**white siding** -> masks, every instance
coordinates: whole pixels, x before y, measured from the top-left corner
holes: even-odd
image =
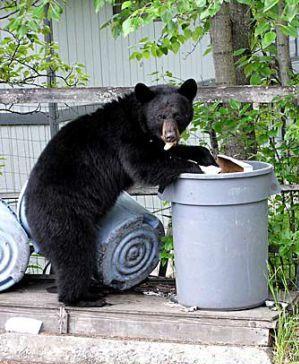
[[[209,36],[205,37],[192,53],[187,55],[193,48],[193,42],[187,42],[178,54],[170,54],[157,59],[153,58],[139,62],[135,60],[129,61],[129,56],[132,51],[129,47],[133,46],[140,39],[146,36],[152,38],[159,33],[162,25],[158,22],[151,24],[137,32],[131,34],[125,38],[121,37],[114,39],[109,28],[100,29],[100,25],[107,21],[112,16],[112,6],[106,5],[97,15],[93,7],[92,0],[69,0],[60,22],[54,22],[54,38],[60,44],[61,54],[64,60],[71,63],[77,62],[85,64],[90,78],[89,86],[131,86],[140,81],[152,84],[155,77],[150,75],[155,72],[171,71],[176,78],[184,79],[192,77],[199,81],[207,80],[214,77],[212,55],[202,56],[209,42]]]

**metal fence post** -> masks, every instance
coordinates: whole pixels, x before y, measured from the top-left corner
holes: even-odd
[[[50,132],[51,138],[57,133],[59,129],[58,120],[58,110],[57,103],[50,103],[48,104],[49,110],[49,120]]]
[[[58,108],[57,103],[50,103],[48,104],[49,110],[49,121],[51,139],[59,130],[58,119]],[[50,45],[53,41],[53,31],[52,20],[47,17],[48,12],[49,8],[49,4],[48,3],[45,7],[45,12],[46,16],[44,20],[44,24],[49,27],[49,32],[45,32],[45,42]],[[47,85],[50,89],[51,88],[55,86],[55,73],[50,67],[47,71]],[[51,49],[49,59],[50,60],[52,54],[52,50]]]

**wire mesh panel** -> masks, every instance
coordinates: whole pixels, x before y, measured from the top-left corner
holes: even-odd
[[[1,178],[0,192],[19,192],[27,179],[34,164],[50,138],[49,127],[44,125],[41,126],[37,125],[26,126],[0,126],[0,154],[4,159],[4,166],[2,171],[3,175]]]
[[[34,164],[42,151],[51,137],[50,116],[48,104],[39,104],[38,107],[23,105],[5,106],[1,108],[0,115],[0,156],[4,158],[0,186],[0,193],[8,192],[18,193],[27,179]],[[56,124],[62,126],[67,122],[83,114],[92,112],[99,106],[95,104],[91,105],[82,105],[60,104],[57,107]]]

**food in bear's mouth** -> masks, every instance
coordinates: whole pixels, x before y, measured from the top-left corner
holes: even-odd
[[[176,145],[176,142],[166,142],[164,146],[164,150],[167,151],[168,150],[175,145]]]

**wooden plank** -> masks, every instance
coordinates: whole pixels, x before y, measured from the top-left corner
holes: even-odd
[[[133,187],[127,191],[127,192],[133,196],[142,196],[147,195],[151,196],[153,195],[157,195],[158,189],[158,187],[151,187],[139,186],[135,186],[137,187]],[[0,198],[6,200],[14,199],[18,199],[19,197],[19,192],[0,192]]]
[[[90,335],[127,338],[134,339],[144,339],[203,344],[217,344],[269,346],[270,330],[266,328],[257,328],[229,326],[222,322],[216,321],[212,323],[208,323],[194,319],[187,319],[179,317],[153,316],[130,314],[98,313],[94,314],[83,312],[76,312],[69,310],[69,334]]]
[[[131,92],[134,88],[126,87],[94,87],[90,88],[56,88],[51,89],[43,88],[38,88],[0,89],[0,103],[7,104],[16,104],[50,102],[94,102],[105,103],[126,93]],[[207,86],[205,87],[199,87],[196,100],[206,102],[212,102],[218,100],[225,102],[231,99],[236,99],[243,102],[267,103],[272,102],[275,97],[283,97],[292,94],[299,100],[298,91],[299,87],[270,87],[248,86],[235,86],[231,87],[225,86]]]
[[[19,196],[19,192],[0,192],[0,199],[7,200],[9,200],[14,199],[12,200],[18,199]]]
[[[264,307],[247,310],[235,311],[208,311],[200,310],[188,312],[179,305],[168,305],[168,298],[157,296],[150,296],[128,292],[116,294],[109,294],[106,299],[112,305],[99,308],[93,308],[67,307],[73,312],[78,311],[94,313],[116,313],[121,315],[138,314],[142,316],[160,316],[189,318],[196,319],[235,320],[240,321],[240,325],[252,327],[254,321],[262,322],[259,327],[273,327],[273,323],[278,316],[277,312]],[[0,307],[18,307],[44,309],[50,309],[59,308],[60,304],[57,301],[57,295],[46,292],[46,288],[54,284],[51,283],[24,282],[22,286],[18,289],[10,292],[1,292]],[[250,324],[245,322],[250,321]]]
[[[299,184],[294,184],[290,185],[281,185],[280,188],[281,186],[281,191],[286,193],[293,192],[298,192],[299,190]]]
[[[107,301],[112,305],[99,308],[92,308],[64,307],[56,301],[56,295],[47,293],[44,289],[46,285],[32,285],[28,287],[10,292],[2,293],[0,303],[0,332],[4,330],[5,321],[11,317],[22,316],[43,320],[43,333],[52,334],[66,333],[74,335],[98,336],[137,339],[144,339],[204,344],[220,344],[258,346],[269,346],[271,328],[276,327],[276,318],[270,310],[266,309],[261,316],[259,309],[235,312],[226,312],[204,311],[188,312],[182,311],[177,307],[168,307],[167,298],[128,293],[112,294],[107,296]]]
[[[128,193],[135,196],[152,195],[157,195],[158,191],[158,187],[152,186],[144,186],[136,185],[134,186],[128,190]]]
[[[158,187],[152,186],[144,186],[136,185],[129,189],[128,193],[134,196],[152,196],[157,195],[158,191]],[[287,193],[294,192],[298,192],[299,190],[299,185],[295,184],[296,185],[280,185],[282,192]],[[19,192],[0,192],[0,198],[5,200],[6,199],[18,199],[19,195]]]
[[[132,91],[132,88],[113,87],[95,87],[91,88],[65,88],[55,89],[37,88],[15,89],[0,89],[0,103],[7,104],[27,103],[58,102],[92,102],[105,103],[125,93]]]

